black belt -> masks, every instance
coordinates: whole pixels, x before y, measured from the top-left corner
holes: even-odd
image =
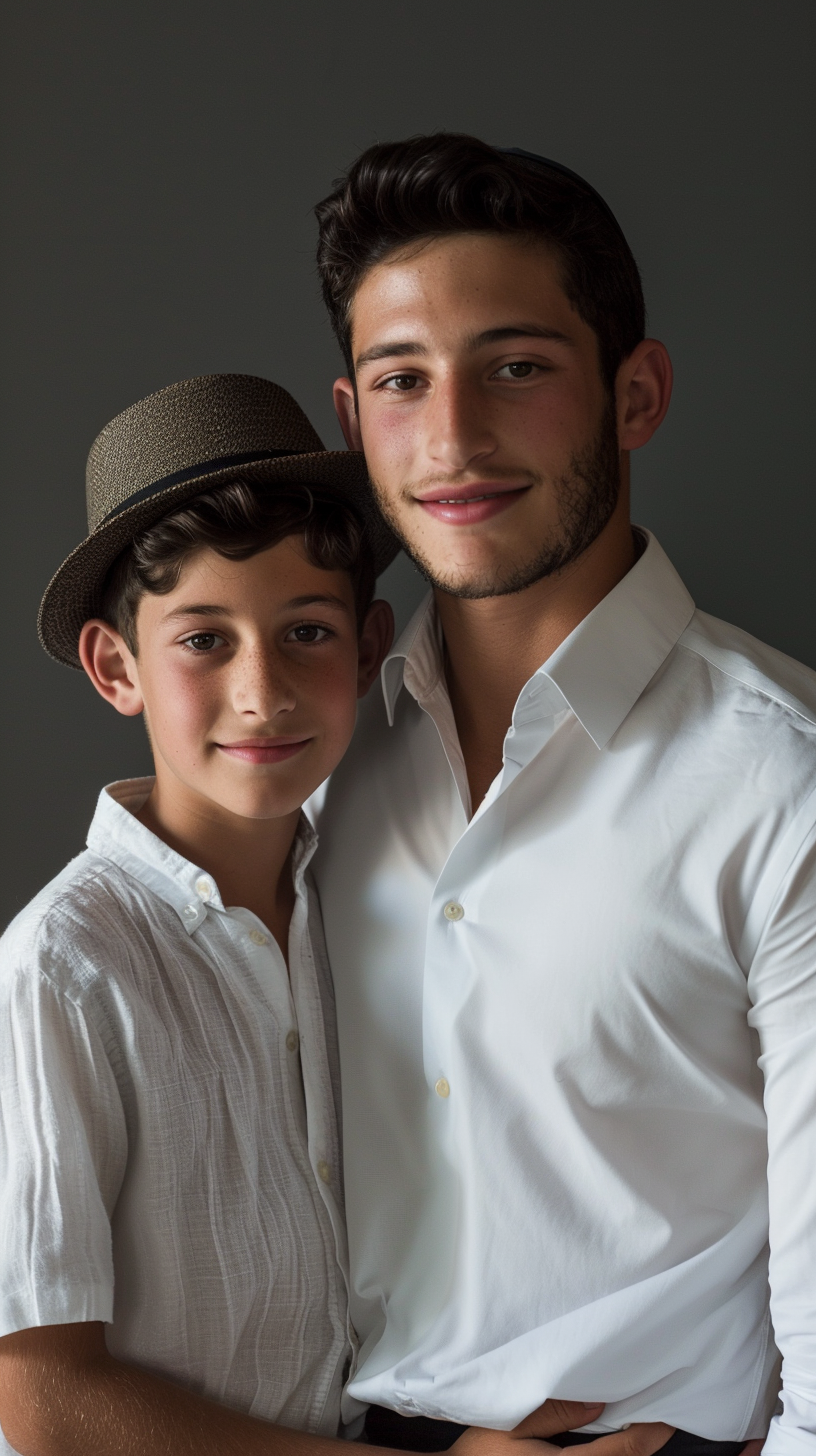
[[[428,1453],[447,1451],[466,1429],[464,1425],[423,1416],[407,1417],[382,1407],[372,1405],[367,1412],[365,1426],[367,1440],[371,1444],[394,1449]],[[746,1441],[713,1441],[682,1430],[676,1430],[655,1456],[740,1456]],[[548,1442],[563,1448],[592,1442],[597,1436],[579,1432],[568,1432],[546,1437]]]

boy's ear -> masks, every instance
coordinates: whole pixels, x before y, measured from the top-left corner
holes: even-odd
[[[374,600],[367,613],[359,636],[358,659],[358,697],[365,696],[378,674],[393,641],[394,633],[394,620],[393,611],[389,603],[383,600]]]
[[[92,619],[84,623],[80,636],[78,649],[83,668],[99,694],[122,714],[128,716],[136,716],[143,712],[144,704],[139,683],[136,661],[120,633],[109,624],[100,619]]]

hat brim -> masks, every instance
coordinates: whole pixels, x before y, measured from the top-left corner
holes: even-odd
[[[96,529],[66,558],[45,590],[38,617],[38,633],[44,649],[58,662],[80,670],[82,665],[77,651],[83,623],[100,614],[102,584],[115,560],[140,532],[214,485],[238,476],[257,482],[288,482],[332,486],[361,516],[374,557],[376,576],[380,575],[396,556],[401,547],[378,511],[370,485],[363,455],[357,451],[319,451],[254,462],[237,468],[233,466],[209,472],[204,466],[201,474],[124,509]]]

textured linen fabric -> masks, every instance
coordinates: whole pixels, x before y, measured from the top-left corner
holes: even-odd
[[[320,845],[314,862],[335,986],[343,1077],[344,1151],[354,1319],[362,1350],[352,1394],[399,1411],[508,1428],[549,1396],[608,1402],[595,1431],[658,1418],[713,1440],[764,1434],[778,1384],[768,1296],[769,1199],[773,1320],[785,1364],[785,1413],[773,1423],[766,1456],[816,1448],[816,674],[696,609],[654,537],[637,563],[526,684],[515,706],[501,772],[472,817],[431,602],[424,604],[383,667],[384,698],[372,694],[349,754],[331,779],[319,817]]]
[[[132,780],[102,792],[85,851],[18,916],[0,942],[0,1229],[0,1334],[45,1324],[102,1320],[111,1353],[256,1417],[327,1435],[337,1434],[344,1367],[353,1354],[347,1318],[346,1253],[335,1098],[339,1098],[333,1001],[316,906],[305,875],[315,836],[304,818],[295,847],[296,904],[290,935],[290,978],[275,940],[251,911],[224,907],[212,878],[167,847],[134,817],[153,780]]]

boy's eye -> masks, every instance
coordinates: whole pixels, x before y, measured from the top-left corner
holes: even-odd
[[[299,643],[311,644],[324,640],[331,634],[327,629],[316,624],[304,623],[293,628],[288,635],[289,639]]]
[[[209,652],[216,646],[223,643],[225,639],[217,634],[210,632],[198,632],[183,640],[183,646],[197,653],[201,654]]]

